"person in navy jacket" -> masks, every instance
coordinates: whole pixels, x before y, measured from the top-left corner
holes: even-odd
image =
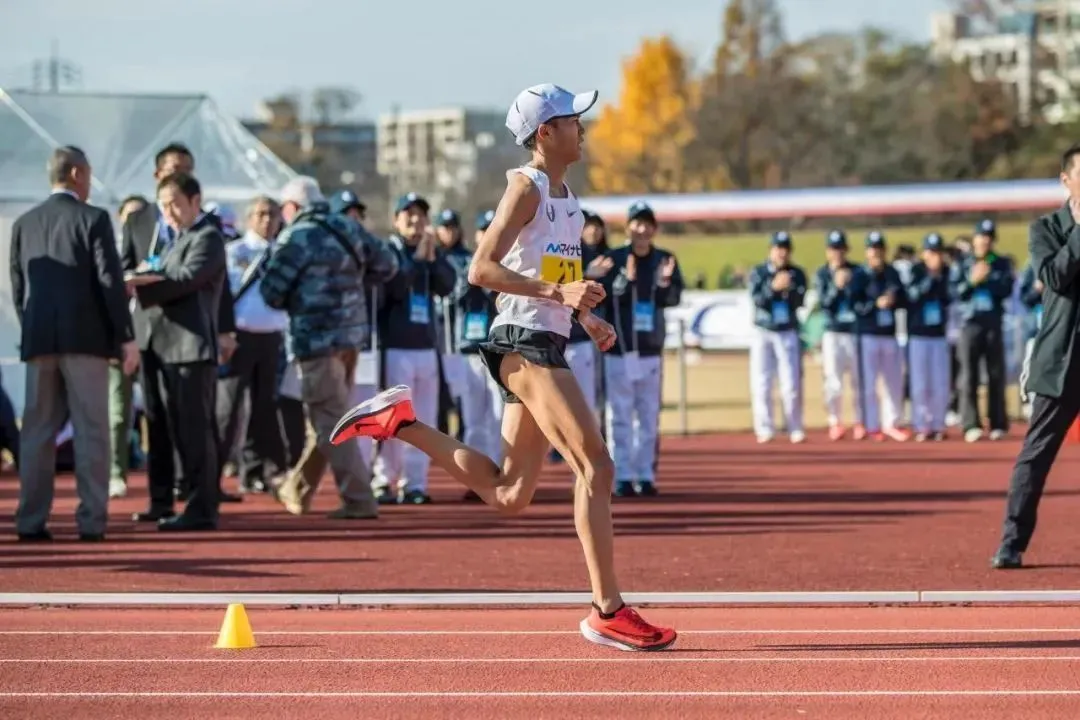
[[[852,295],[853,277],[859,267],[847,259],[848,245],[846,234],[841,230],[831,230],[826,237],[827,263],[818,269],[814,281],[819,306],[825,316],[825,331],[823,335],[821,349],[824,378],[824,397],[828,419],[830,440],[843,439],[847,431],[841,419],[844,380],[845,374],[855,396],[855,425],[853,431],[854,438],[860,440],[866,437],[861,402],[858,394],[859,378],[856,324]]]
[[[905,307],[907,303],[906,292],[898,272],[886,259],[886,238],[880,231],[872,231],[865,237],[866,262],[855,275],[853,293],[860,352],[860,395],[863,400],[867,434],[876,441],[882,441],[887,437],[901,442],[909,439],[910,434],[898,426],[903,398],[903,372],[902,355],[896,334],[896,311]],[[877,388],[879,379],[884,382],[885,393],[880,406]]]
[[[978,389],[981,382],[981,364],[986,363],[988,414],[991,440],[999,440],[1007,434],[1009,424],[1005,398],[1005,358],[1003,321],[1006,303],[1012,295],[1015,277],[1011,261],[994,253],[993,246],[997,235],[994,221],[984,220],[978,226],[972,241],[972,252],[953,265],[950,280],[953,299],[959,306],[962,325],[958,346],[960,365],[959,392],[962,423],[967,442],[975,442],[981,439],[984,432],[978,406]]]
[[[749,282],[754,311],[755,334],[750,349],[750,373],[754,430],[759,442],[769,442],[774,438],[772,389],[778,380],[786,429],[792,442],[799,443],[805,440],[802,401],[802,352],[797,312],[803,305],[807,289],[807,278],[802,268],[791,263],[793,244],[791,235],[785,231],[778,231],[772,235],[768,261],[752,268]]]
[[[951,299],[947,267],[944,262],[945,242],[939,233],[930,233],[923,240],[922,261],[912,266],[907,287],[907,322],[908,344],[907,350],[912,404],[912,428],[916,434],[915,441],[942,440],[945,435],[945,419],[949,401],[951,368],[950,350],[946,336],[946,322]]]

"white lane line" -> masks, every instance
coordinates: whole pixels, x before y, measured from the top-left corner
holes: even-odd
[[[1080,696],[1080,689],[1047,689],[1042,690],[876,690],[854,691],[628,691],[522,691],[500,692],[495,691],[443,692],[362,692],[91,692],[0,692],[0,698],[192,698],[248,698],[252,699],[295,698],[355,699],[368,698],[616,698],[634,697],[651,698],[659,697],[682,698],[706,697],[749,698],[813,697],[832,698],[861,697],[994,697]]]
[[[1046,634],[1080,634],[1080,627],[1046,628],[903,628],[847,629],[834,627],[811,629],[780,629],[772,628],[750,629],[714,629],[678,630],[680,635],[889,635],[923,635]],[[370,630],[262,630],[256,621],[253,628],[256,636],[513,636],[567,636],[580,634],[575,630],[453,630],[429,629],[408,630],[396,629]],[[171,630],[73,630],[27,629],[23,630],[0,630],[0,636],[47,635],[70,636],[216,636],[219,631]]]
[[[1036,655],[956,656],[815,656],[803,657],[781,656],[735,657],[650,657],[646,654],[639,658],[608,657],[551,658],[467,657],[445,658],[70,658],[38,658],[0,659],[0,664],[212,664],[220,663],[237,664],[546,664],[571,664],[576,663],[599,664],[634,664],[759,663],[856,663],[871,662],[884,663],[895,662],[916,663],[965,662],[1080,662],[1080,655],[1040,656]]]

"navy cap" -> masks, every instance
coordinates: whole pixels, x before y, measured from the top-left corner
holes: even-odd
[[[922,244],[922,248],[925,250],[943,251],[945,247],[945,242],[943,238],[939,233],[931,232],[924,237]]]
[[[865,239],[865,247],[870,248],[883,248],[886,244],[886,239],[883,233],[877,230],[869,232]]]
[[[771,238],[771,245],[778,247],[791,247],[792,243],[792,238],[789,232],[780,230],[774,233]]]
[[[996,226],[993,220],[989,219],[984,219],[978,223],[975,229],[975,234],[980,235],[986,235],[992,238],[996,237]]]
[[[460,226],[460,217],[455,211],[449,208],[446,208],[441,211],[436,221],[436,226]]]
[[[478,230],[485,231],[493,221],[495,214],[495,210],[488,210],[478,214],[476,226]]]
[[[635,201],[630,207],[628,211],[628,221],[632,221],[636,219],[642,219],[655,224],[656,220],[655,213],[649,205],[643,201]]]
[[[846,249],[848,246],[846,234],[841,230],[836,229],[829,232],[826,239],[827,247],[837,249]]]
[[[395,209],[395,214],[400,213],[415,205],[421,208],[424,213],[430,212],[430,205],[427,200],[415,192],[409,192],[401,197],[397,202]]]
[[[352,190],[343,190],[332,197],[329,204],[332,212],[337,213],[343,213],[352,208],[356,208],[362,211],[366,210],[366,206]]]

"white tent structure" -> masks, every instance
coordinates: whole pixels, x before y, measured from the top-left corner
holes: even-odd
[[[204,191],[204,201],[240,206],[258,194],[275,193],[296,174],[235,119],[225,114],[205,95],[128,95],[7,91],[0,87],[0,259],[6,269],[13,220],[48,195],[46,163],[53,148],[74,144],[86,153],[93,167],[92,203],[115,212],[120,202],[129,195],[154,196],[153,165],[155,153],[169,142],[181,142],[191,149],[196,161],[196,174]],[[19,329],[10,294],[10,275],[0,271],[0,364],[3,368],[3,383],[20,417],[24,400],[23,371],[17,352]]]

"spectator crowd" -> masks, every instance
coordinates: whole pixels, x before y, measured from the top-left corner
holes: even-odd
[[[1006,309],[1017,296],[1024,309],[1025,368],[1042,319],[1042,287],[1030,263],[1018,274],[1011,259],[995,252],[996,228],[992,220],[982,220],[970,238],[962,238],[950,246],[938,232],[925,235],[919,256],[912,248],[898,248],[890,263],[886,234],[872,230],[864,239],[866,262],[857,265],[848,259],[848,236],[840,229],[827,233],[824,244],[825,262],[811,275],[793,261],[794,240],[787,231],[773,234],[768,260],[751,270],[749,284],[754,310],[755,334],[750,354],[754,430],[760,443],[774,440],[772,390],[779,388],[784,425],[792,443],[805,441],[802,417],[804,379],[798,310],[821,311],[826,329],[820,341],[824,396],[831,439],[945,440],[948,427],[959,426],[965,441],[999,440],[1008,434],[1007,387]],[[853,418],[843,418],[845,389],[850,393]],[[986,410],[980,411],[979,390],[986,384]],[[1031,407],[1023,397],[1025,415]]]
[[[313,178],[297,177],[274,195],[252,199],[241,227],[229,209],[204,201],[195,156],[180,143],[158,151],[151,169],[156,196],[127,198],[118,207],[119,235],[106,211],[89,204],[91,159],[70,145],[55,150],[48,166],[51,196],[18,219],[13,229],[11,264],[13,294],[21,325],[20,357],[27,367],[25,410],[17,451],[20,486],[15,530],[23,541],[48,541],[58,444],[69,437],[79,502],[76,518],[81,540],[98,542],[106,537],[108,499],[126,496],[132,471],[145,462],[149,505],[132,519],[168,531],[214,530],[219,526],[222,503],[242,502],[246,495],[268,493],[290,514],[307,514],[327,468],[332,472],[340,502],[331,519],[376,519],[382,504],[429,504],[427,457],[395,440],[374,444],[367,438],[332,446],[328,434],[350,407],[395,384],[411,385],[418,419],[447,430],[453,421],[462,441],[501,461],[501,397],[477,355],[496,312],[493,294],[467,282],[472,249],[494,217],[494,210],[480,213],[470,239],[468,224],[451,208],[434,215],[426,198],[411,192],[397,200],[390,237],[379,239],[366,228],[366,205],[349,190],[326,197]],[[650,206],[637,202],[628,209],[626,244],[610,248],[603,219],[588,213],[582,235],[583,273],[605,285],[608,296],[599,312],[617,327],[620,342],[602,354],[578,326],[569,340],[566,357],[604,428],[616,466],[615,495],[655,496],[665,309],[679,305],[684,284],[675,256],[654,246],[658,220]]]

